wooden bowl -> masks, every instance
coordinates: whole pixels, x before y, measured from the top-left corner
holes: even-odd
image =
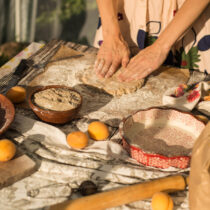
[[[204,128],[205,124],[190,113],[184,112],[169,108],[160,108],[154,107],[144,110],[140,110],[133,114],[129,116],[120,123],[120,133],[122,137],[123,147],[127,150],[131,157],[135,159],[139,162],[147,166],[151,166],[159,168],[163,168],[174,167],[183,169],[189,167],[190,161],[191,152],[194,144],[196,140]]]
[[[0,95],[0,135],[4,133],[9,127],[12,122],[13,122],[15,114],[15,109],[13,104],[8,98],[1,94]]]
[[[81,107],[82,103],[82,95],[72,88],[66,86],[60,85],[48,85],[50,86],[38,87],[33,89],[29,95],[28,100],[29,105],[30,107],[33,111],[41,120],[49,123],[58,124],[63,124],[68,122],[75,118]],[[79,95],[80,99],[80,102],[77,107],[64,111],[56,111],[48,109],[43,108],[34,103],[34,94],[40,91],[42,91],[51,88],[63,88],[68,89],[75,92]]]

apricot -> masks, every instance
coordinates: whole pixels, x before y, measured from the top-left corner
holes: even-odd
[[[204,96],[204,99],[203,97],[204,101],[210,101],[210,95],[208,96]]]
[[[91,138],[95,140],[104,140],[108,138],[109,136],[109,131],[107,126],[102,122],[98,121],[93,121],[95,122],[91,122],[88,127],[88,133]]]
[[[1,140],[0,141],[0,162],[6,162],[10,160],[15,156],[16,152],[16,147],[15,145],[11,140],[7,139],[3,139]]]
[[[86,147],[88,143],[88,136],[84,133],[80,131],[76,131],[72,132],[67,135],[67,139],[66,139],[69,146],[70,146],[75,149],[82,149]]]
[[[152,210],[173,210],[173,201],[171,197],[166,193],[162,192],[157,192],[159,193],[155,193],[152,198],[151,207],[152,205]]]
[[[209,119],[206,117],[202,115],[195,115],[196,119],[197,118],[206,124],[208,123]]]
[[[6,94],[6,97],[12,101],[14,103],[20,103],[24,101],[26,97],[26,92],[25,88],[24,88],[20,86],[16,86],[12,87]]]

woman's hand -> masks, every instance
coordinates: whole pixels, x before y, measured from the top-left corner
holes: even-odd
[[[165,60],[170,49],[178,39],[180,39],[193,23],[199,16],[209,4],[209,0],[186,0],[176,14],[172,20],[160,35],[153,45],[150,46],[139,52],[130,62],[127,67],[125,71],[119,75],[119,80],[128,82],[128,81],[140,79],[144,78],[159,67]]]
[[[169,51],[169,49],[164,49],[158,44],[154,43],[154,44],[140,51],[136,56],[131,59],[127,67],[124,72],[121,73],[118,77],[120,81],[125,82],[129,82],[133,80],[143,79],[144,78],[154,71],[159,68],[166,58]]]
[[[130,52],[130,51],[127,44],[124,40],[122,36],[120,34],[119,38],[114,37],[116,38],[110,37],[104,40],[104,41],[101,46],[98,53],[94,68],[96,72],[97,75],[102,78],[108,78],[110,77],[116,72],[120,65],[124,67],[126,67],[129,62]]]

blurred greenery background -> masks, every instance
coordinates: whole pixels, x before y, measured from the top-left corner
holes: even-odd
[[[54,39],[69,41],[89,45],[93,45],[94,38],[98,20],[98,13],[96,0],[0,0],[0,65],[10,58],[10,57],[17,52],[12,52],[12,55],[7,55],[7,53],[3,52],[6,44],[13,43],[13,48],[18,48],[15,50],[19,51],[28,44],[34,41],[37,42],[42,42],[46,43],[51,40]]]
[[[39,0],[37,17],[36,24],[37,22],[36,38],[39,40],[48,40],[48,37],[57,37],[64,40],[76,42],[91,45],[93,42],[95,32],[97,24],[98,15],[96,1],[94,0],[47,0],[43,1]],[[48,33],[43,34],[44,30]],[[48,30],[45,29],[48,28]]]

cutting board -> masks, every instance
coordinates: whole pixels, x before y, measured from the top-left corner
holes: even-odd
[[[18,149],[17,153],[13,159],[7,162],[0,162],[0,189],[2,188],[10,185],[21,179],[26,177],[32,174],[36,169],[36,164],[28,155],[24,154],[19,150]]]

